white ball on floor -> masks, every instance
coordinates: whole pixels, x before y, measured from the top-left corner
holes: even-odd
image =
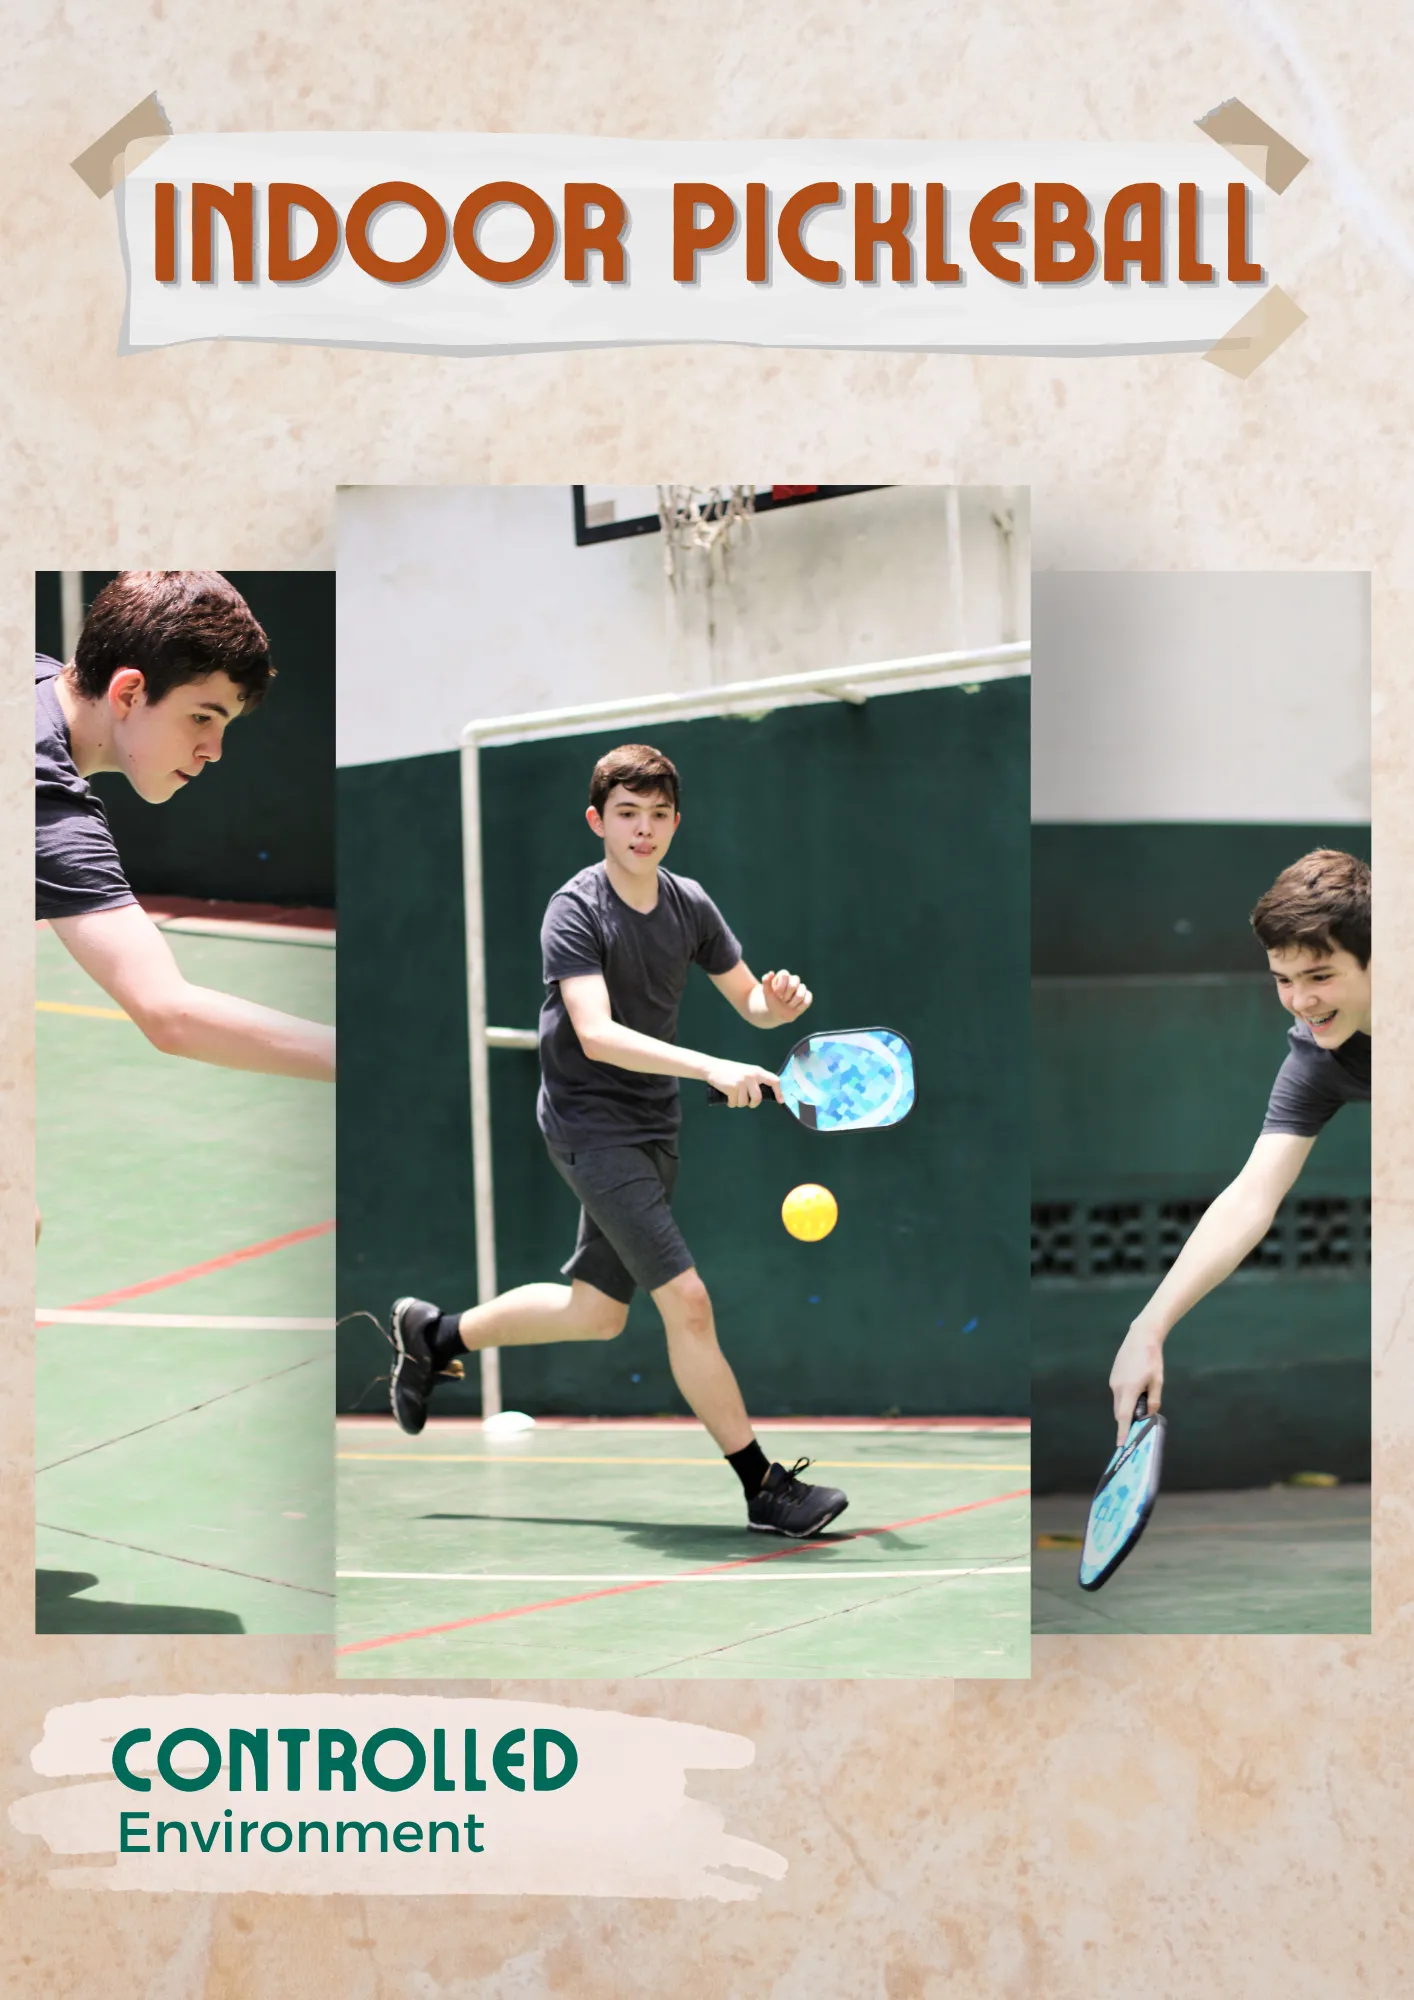
[[[507,1436],[525,1432],[535,1428],[535,1419],[522,1411],[507,1410],[483,1419],[482,1428],[485,1433],[494,1436]]]

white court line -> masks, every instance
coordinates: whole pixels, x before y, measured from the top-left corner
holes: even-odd
[[[553,1583],[560,1584],[717,1583],[756,1579],[759,1565],[729,1570],[679,1573],[456,1573],[337,1571],[339,1580],[397,1580],[495,1584],[508,1583]],[[866,1565],[817,1564],[772,1570],[771,1576],[818,1580],[823,1576],[857,1580],[934,1578],[1030,1574],[1030,1564],[937,1568],[882,1569]]]
[[[158,915],[152,920],[165,932],[256,942],[281,943],[336,949],[336,932],[321,928],[234,920],[193,917],[172,917]]]
[[[161,1329],[182,1328],[219,1331],[332,1332],[335,1326],[333,1318],[317,1318],[145,1313],[81,1309],[38,1309],[34,1315],[38,1325],[106,1326]]]

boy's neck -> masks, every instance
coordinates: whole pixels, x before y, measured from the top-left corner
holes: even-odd
[[[656,862],[647,876],[627,874],[610,855],[605,854],[604,864],[609,883],[620,900],[642,914],[650,913],[656,908],[659,897],[658,866]]]
[[[100,771],[117,768],[112,758],[112,746],[108,731],[106,703],[87,700],[75,689],[67,666],[55,679],[55,690],[68,732],[71,752],[79,776],[86,778]]]

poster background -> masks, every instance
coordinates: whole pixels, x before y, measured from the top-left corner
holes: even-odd
[[[1385,910],[1408,907],[1414,839],[1408,775],[1414,720],[1408,339],[1414,158],[1406,101],[1414,23],[1394,0],[1342,19],[1306,0],[941,10],[926,0],[826,10],[797,1],[696,10],[612,0],[589,16],[566,5],[281,6],[66,9],[10,3],[0,145],[8,194],[0,586],[0,926],[12,941],[28,938],[31,572],[37,567],[328,565],[336,482],[708,478],[772,454],[784,479],[1030,483],[1038,568],[1334,568],[1371,570],[1376,701],[1375,846]],[[742,1831],[790,1855],[790,1875],[754,1904],[319,1902],[279,1908],[262,1899],[68,1898],[44,1885],[44,1851],[0,1822],[7,1900],[0,1979],[18,1992],[425,1999],[675,1992],[967,2000],[1128,1992],[1141,1962],[1168,1995],[1389,1993],[1414,1941],[1407,1891],[1414,1500],[1408,1295],[1414,1284],[1414,1028],[1397,1000],[1414,946],[1388,923],[1381,942],[1384,1007],[1375,1116],[1376,1637],[1368,1639],[1038,1641],[1032,1684],[912,1685],[603,1687],[590,1700],[739,1729],[759,1746],[753,1770],[699,1781]],[[727,136],[1188,137],[1193,119],[1236,93],[1313,159],[1271,211],[1271,266],[1311,318],[1246,384],[1189,356],[1095,361],[689,349],[469,360],[198,345],[118,360],[121,281],[115,220],[66,163],[154,86],[178,129],[378,126]],[[0,1338],[0,1611],[7,1657],[0,1754],[6,1798],[34,1785],[26,1762],[50,1702],[123,1691],[318,1688],[330,1663],[319,1641],[27,1638],[30,1616],[30,1011],[28,951],[0,955]]]

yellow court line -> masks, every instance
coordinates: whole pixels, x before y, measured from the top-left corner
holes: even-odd
[[[722,1460],[696,1457],[620,1457],[529,1455],[514,1458],[507,1454],[469,1454],[382,1452],[341,1452],[335,1455],[341,1460],[427,1463],[482,1463],[502,1465],[529,1465],[682,1466],[719,1467]],[[981,1463],[922,1461],[828,1461],[811,1458],[811,1468],[850,1470],[873,1469],[892,1471],[903,1470],[1029,1472],[1029,1463]]]
[[[46,1001],[35,1001],[36,1011],[87,1017],[127,1021],[131,1019],[123,1010],[81,1004]]]

